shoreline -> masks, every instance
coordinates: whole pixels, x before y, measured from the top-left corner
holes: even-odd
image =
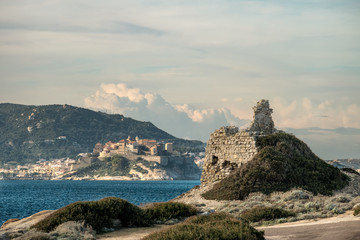
[[[12,178],[0,179],[0,181],[26,181],[30,180],[39,181],[200,181],[200,179],[151,179],[144,179],[134,178],[123,176],[103,176],[105,177],[88,178],[68,179],[59,179],[55,178],[49,179],[38,178],[40,179],[26,178]]]

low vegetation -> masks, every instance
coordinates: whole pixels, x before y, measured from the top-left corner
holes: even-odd
[[[188,217],[195,215],[197,212],[196,208],[188,205],[186,204],[174,202],[166,202],[162,203],[154,203],[147,206],[146,206],[145,210],[148,217],[154,221],[166,222],[167,220]]]
[[[292,222],[300,220],[319,218],[326,218],[342,214],[350,210],[354,210],[357,205],[360,201],[360,196],[356,194],[355,195],[339,192],[332,196],[315,195],[311,192],[300,189],[293,189],[286,192],[277,192],[267,195],[260,193],[252,193],[242,201],[230,201],[217,208],[216,211],[227,212],[236,218],[246,218],[255,225],[269,225],[287,222]],[[255,218],[251,220],[244,214],[249,213],[256,213],[250,215],[257,215],[257,213],[254,209],[268,209],[266,208],[280,209],[280,211],[290,212],[290,214],[278,215],[276,218],[268,220],[264,217]],[[265,214],[258,214],[261,216],[267,215]]]
[[[355,170],[351,168],[342,168],[341,171],[350,173],[358,175],[360,175],[360,173]]]
[[[70,221],[62,224],[57,227],[52,231],[48,233],[44,232],[40,232],[33,229],[21,235],[22,234],[12,236],[8,236],[12,239],[19,240],[19,239],[24,240],[79,240],[77,239],[96,240],[96,233],[91,227],[87,225],[83,222],[78,222]]]
[[[192,217],[179,224],[159,232],[154,233],[144,238],[144,240],[174,240],[191,239],[214,240],[264,240],[264,233],[256,230],[248,223],[234,218],[224,213],[214,213],[214,214]]]
[[[205,199],[226,200],[241,200],[248,196],[251,192],[260,192],[267,194],[278,191],[287,191],[293,188],[302,188],[314,194],[331,195],[333,191],[341,189],[348,185],[349,177],[338,169],[328,164],[319,158],[309,149],[307,145],[292,135],[284,133],[278,133],[258,138],[257,143],[259,151],[252,160],[230,174],[230,176],[224,179],[207,192],[202,195]]]
[[[173,218],[182,218],[191,216],[196,214],[196,208],[186,204],[169,202],[152,204],[142,208],[136,206],[123,199],[112,197],[108,197],[98,201],[78,202],[73,203],[63,208],[58,210],[43,220],[31,227],[37,230],[48,232],[52,231],[57,227],[62,224],[69,221],[84,222],[84,224],[91,226],[91,228],[98,232],[108,229],[113,229],[123,227],[131,227],[148,226],[159,220],[164,222]]]
[[[251,222],[268,221],[282,218],[293,217],[295,216],[295,213],[291,211],[286,210],[276,207],[272,207],[258,206],[251,209],[244,211],[241,215],[242,218],[250,221]]]
[[[108,228],[117,227],[116,220],[120,221],[121,226],[146,226],[150,224],[143,210],[125,200],[113,197],[108,197],[98,201],[76,202],[58,210],[43,220],[34,225],[33,228],[38,230],[47,232],[51,231],[61,224],[70,221],[83,221],[97,231],[101,231],[104,227]]]
[[[360,204],[357,204],[356,207],[355,205],[353,209],[354,211],[353,215],[355,216],[359,216],[360,214]]]
[[[278,219],[280,218],[295,217],[295,213],[290,211],[285,210],[277,207],[271,207],[260,206],[244,211],[241,215],[242,218],[251,221],[249,222],[253,222],[268,221]]]

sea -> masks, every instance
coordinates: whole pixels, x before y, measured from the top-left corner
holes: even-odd
[[[22,218],[30,216],[42,210],[55,210],[77,201],[91,201],[100,199],[111,196],[122,198],[136,205],[140,205],[155,202],[162,202],[170,200],[189,190],[195,186],[200,184],[199,180],[156,181],[79,181],[61,180],[57,181],[37,180],[0,180],[0,226],[9,219],[16,218]]]

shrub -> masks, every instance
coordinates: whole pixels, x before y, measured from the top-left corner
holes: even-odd
[[[164,202],[162,203],[154,203],[149,206],[145,208],[146,214],[147,212],[148,217],[154,221],[160,221],[164,222],[171,219],[189,217],[196,214],[197,212],[196,208],[187,204],[174,202]]]
[[[333,203],[334,202],[343,203],[347,203],[351,201],[347,196],[337,196],[331,199]]]
[[[6,239],[15,239],[20,240],[18,239],[25,240],[50,240],[50,235],[48,233],[33,231],[35,230],[31,230],[25,233],[26,234],[14,235],[10,236],[10,238],[3,238]],[[0,239],[3,239],[1,236],[0,237]]]
[[[57,229],[55,232],[60,232],[67,229],[67,231],[76,232],[75,226],[79,229],[87,230],[87,225],[96,231],[101,231],[107,228],[109,229],[121,227],[127,227],[148,226],[152,224],[156,221],[166,221],[175,218],[185,218],[196,214],[197,212],[196,208],[187,204],[173,202],[155,203],[142,208],[136,206],[123,199],[112,197],[108,197],[98,201],[76,202],[69,205],[56,211],[43,220],[31,227],[37,230],[48,232],[52,231],[60,225],[70,221],[78,222],[82,222],[82,226],[77,226],[76,224],[73,226],[65,224],[62,228]]]
[[[296,200],[310,199],[311,195],[312,194],[306,191],[300,190],[294,190],[292,191],[291,191],[289,195],[287,195],[284,199],[285,201]]]
[[[212,214],[194,217],[191,217],[182,223],[169,228],[162,231],[151,234],[144,238],[144,240],[174,240],[191,239],[214,240],[264,240],[264,233],[258,231],[254,228],[248,223],[233,218],[229,215],[222,213],[216,213]]]
[[[113,197],[108,197],[98,201],[80,202],[76,202],[69,205],[56,211],[44,219],[31,227],[39,230],[49,232],[61,224],[70,221],[83,221],[97,231],[101,231],[104,227],[111,228],[114,219],[119,219],[123,227],[124,226],[147,226],[149,222],[143,210],[125,200]]]
[[[274,207],[268,207],[260,206],[247,210],[245,210],[241,215],[241,217],[252,222],[258,222],[264,220],[268,221],[271,220],[282,218],[290,217],[294,217],[296,213]]]
[[[96,239],[95,236],[96,235],[95,231],[93,231],[92,227],[88,226],[83,222],[76,222],[70,221],[65,223],[64,223],[56,227],[56,229],[52,232],[50,234],[52,238],[50,239],[59,239],[74,240],[83,239],[92,240]]]
[[[316,202],[306,202],[304,206],[307,211],[318,211],[316,210],[320,209],[321,205],[320,203]]]
[[[201,195],[206,199],[225,200],[242,200],[253,192],[260,192],[266,194],[278,191],[284,192],[294,188],[300,188],[311,192],[314,194],[331,195],[333,190],[341,189],[348,185],[349,181],[349,177],[338,169],[328,164],[319,158],[309,149],[307,145],[292,135],[284,133],[279,133],[266,136],[259,137],[256,143],[260,151],[255,155],[253,159],[234,171],[226,178],[214,185],[213,189]]]
[[[342,168],[341,171],[342,171],[354,174],[359,175],[360,175],[360,173],[355,170],[351,168]]]
[[[353,209],[354,211],[353,215],[356,216],[360,215],[360,205],[355,205]]]

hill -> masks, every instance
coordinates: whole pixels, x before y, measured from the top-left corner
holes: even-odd
[[[210,190],[202,195],[205,199],[228,200],[241,200],[248,196],[251,192],[260,192],[267,194],[278,191],[288,191],[293,188],[301,188],[311,192],[314,194],[331,195],[333,190],[338,190],[343,188],[349,183],[349,178],[338,169],[326,163],[315,155],[306,144],[292,135],[284,133],[277,133],[260,137],[256,140],[256,144],[259,149],[257,153],[252,160],[244,164],[242,167],[235,170],[227,177],[218,183]]]
[[[19,163],[35,162],[41,158],[46,159],[66,157],[73,157],[82,152],[92,152],[94,145],[98,142],[117,141],[124,138],[137,136],[142,139],[151,139],[169,141],[174,142],[174,148],[184,150],[202,147],[202,142],[179,139],[158,128],[150,122],[144,122],[125,117],[119,114],[108,114],[68,105],[49,105],[41,106],[23,105],[7,103],[2,103],[0,106],[0,164],[12,161]]]

